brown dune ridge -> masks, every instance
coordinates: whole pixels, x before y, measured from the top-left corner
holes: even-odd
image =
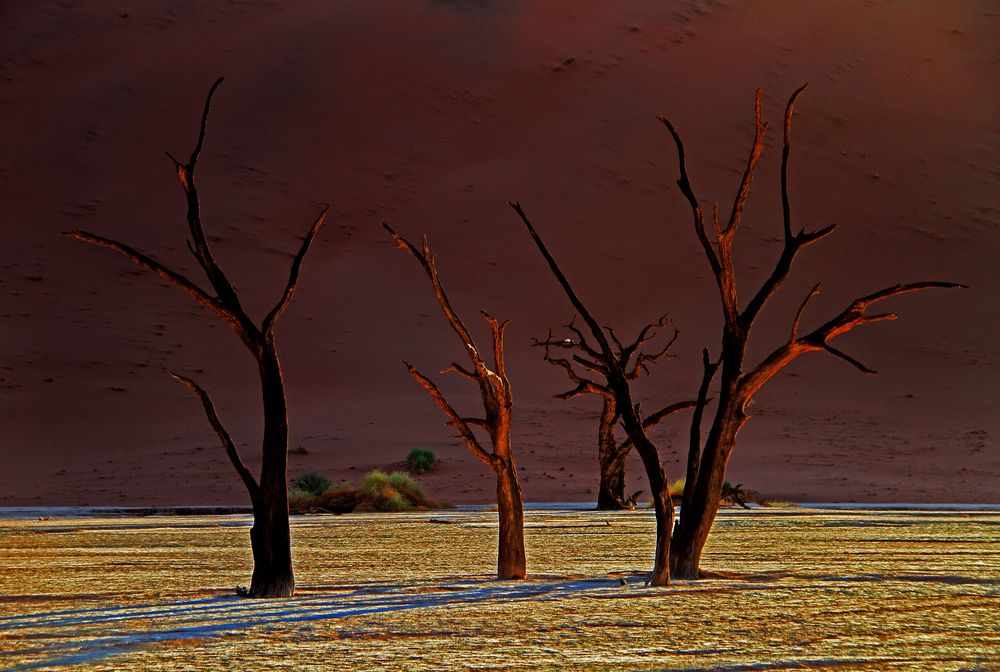
[[[245,496],[195,399],[166,375],[168,368],[196,378],[209,391],[249,464],[258,465],[260,416],[254,365],[228,331],[186,297],[113,255],[59,236],[78,227],[123,240],[186,272],[195,269],[185,247],[182,196],[165,151],[188,152],[208,84],[223,74],[199,170],[205,226],[218,257],[256,317],[273,304],[301,235],[322,203],[332,202],[329,222],[304,265],[299,290],[277,332],[288,387],[292,476],[311,469],[344,479],[402,460],[413,446],[434,449],[442,467],[420,479],[434,498],[458,503],[491,501],[492,477],[448,433],[437,410],[400,364],[403,358],[430,373],[461,355],[418,271],[391,247],[381,222],[412,238],[428,233],[454,304],[485,342],[486,325],[473,319],[481,307],[508,320],[507,362],[514,393],[515,442],[527,501],[585,501],[596,499],[596,399],[553,400],[568,382],[530,343],[573,315],[506,201],[520,200],[600,320],[629,335],[668,310],[681,333],[671,360],[659,363],[640,391],[646,409],[695,395],[704,345],[717,351],[722,313],[679,189],[674,148],[655,115],[668,116],[685,138],[692,183],[705,203],[729,207],[752,137],[754,89],[762,88],[771,132],[736,254],[744,283],[761,278],[780,249],[780,113],[787,94],[806,81],[793,135],[791,197],[795,228],[840,224],[834,237],[805,252],[777,302],[764,313],[753,360],[784,339],[794,307],[817,280],[824,288],[804,319],[816,324],[861,295],[901,281],[952,280],[972,286],[963,292],[902,297],[889,306],[902,319],[861,329],[838,345],[881,373],[871,378],[827,355],[805,356],[759,395],[730,467],[730,480],[783,500],[996,501],[1000,473],[997,354],[1000,221],[1000,41],[995,3],[842,3],[470,1],[184,3],[95,0],[87,3],[13,2],[0,7],[0,190],[6,237],[0,249],[0,421],[3,427],[0,505],[241,504]],[[689,418],[680,415],[657,428],[671,479],[680,476]],[[474,391],[444,373],[434,376],[451,400],[475,408]],[[629,491],[645,485],[637,461],[628,472]]]

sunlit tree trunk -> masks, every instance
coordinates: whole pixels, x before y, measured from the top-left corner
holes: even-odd
[[[454,361],[447,370],[476,383],[479,387],[484,417],[463,417],[450,404],[435,383],[410,364],[405,364],[411,376],[425,389],[448,419],[447,424],[458,431],[470,452],[493,470],[497,478],[498,540],[497,575],[499,579],[524,579],[526,575],[526,562],[523,527],[523,501],[511,440],[512,391],[506,372],[504,357],[504,332],[508,322],[501,322],[485,311],[481,313],[491,329],[494,365],[493,371],[488,367],[468,329],[451,305],[437,271],[435,259],[424,236],[419,249],[384,224],[397,246],[416,258],[429,278],[438,304],[452,329],[459,338],[472,365],[471,371]],[[471,427],[478,427],[489,434],[492,452],[484,448]]]
[[[833,233],[835,224],[809,233],[804,228],[797,233],[792,230],[788,186],[791,122],[796,102],[805,86],[792,93],[785,107],[780,182],[783,229],[783,248],[770,273],[744,306],[739,304],[733,244],[742,220],[743,209],[764,147],[767,124],[763,121],[761,93],[758,89],[755,104],[755,135],[750,154],[727,223],[719,221],[717,205],[712,209],[712,241],[701,206],[688,179],[682,140],[668,119],[660,119],[673,138],[678,152],[680,176],[677,182],[690,207],[697,236],[718,285],[724,319],[721,356],[713,362],[707,349],[703,353],[704,374],[691,428],[691,438],[682,511],[671,545],[671,568],[674,578],[694,579],[701,577],[701,557],[719,508],[729,459],[736,445],[737,435],[749,418],[747,409],[755,393],[794,359],[808,352],[826,351],[870,375],[876,372],[830,344],[831,340],[862,325],[896,318],[892,313],[867,315],[869,306],[895,296],[931,288],[955,288],[963,285],[945,282],[925,282],[896,285],[854,300],[845,310],[804,336],[799,329],[805,309],[820,289],[817,284],[801,302],[793,318],[788,340],[755,366],[748,366],[745,361],[749,337],[757,317],[785,280],[799,251]],[[719,400],[706,439],[701,443],[701,425],[710,384],[719,370]]]

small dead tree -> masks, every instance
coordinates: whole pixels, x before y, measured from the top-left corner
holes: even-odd
[[[830,341],[862,325],[896,319],[895,313],[868,314],[868,308],[891,297],[932,288],[956,288],[964,285],[947,282],[923,282],[895,285],[852,301],[843,311],[811,331],[802,334],[800,324],[808,304],[820,292],[818,283],[803,299],[793,317],[787,340],[756,365],[745,362],[748,341],[757,317],[785,280],[799,251],[833,233],[835,224],[812,232],[792,230],[788,189],[791,117],[804,85],[793,93],[785,106],[780,181],[783,227],[783,248],[770,274],[756,290],[745,307],[740,308],[732,246],[741,223],[743,211],[765,143],[767,124],[763,121],[761,91],[756,92],[754,141],[727,223],[720,224],[717,205],[712,208],[713,237],[707,233],[704,214],[687,175],[683,142],[668,119],[659,118],[674,140],[678,155],[680,175],[677,183],[692,211],[695,231],[720,291],[724,322],[720,357],[713,360],[707,348],[703,351],[703,375],[692,421],[686,481],[681,516],[671,546],[672,575],[677,578],[697,578],[700,574],[700,558],[719,507],[728,462],[736,443],[737,434],[749,418],[748,406],[758,390],[797,357],[810,352],[826,352],[845,361],[868,375],[876,372],[832,345]],[[718,373],[718,402],[707,435],[702,443],[701,428],[708,391]]]
[[[598,426],[598,455],[600,478],[597,505],[597,510],[612,510],[633,508],[640,491],[629,497],[625,497],[625,460],[633,445],[630,438],[618,443],[614,431],[620,417],[617,401],[608,379],[608,363],[603,352],[592,347],[585,335],[575,324],[575,319],[565,326],[573,337],[555,339],[550,331],[545,341],[534,339],[534,345],[544,348],[544,359],[552,365],[562,368],[576,387],[566,392],[555,395],[556,399],[566,400],[589,394],[597,395],[603,400]],[[679,333],[676,327],[661,349],[648,352],[642,348],[657,336],[659,331],[668,323],[668,316],[664,315],[657,322],[645,325],[627,346],[616,335],[611,327],[604,328],[614,345],[613,355],[627,380],[634,380],[649,372],[648,366],[667,356]],[[649,429],[676,412],[693,407],[694,400],[670,405],[644,418],[642,424],[644,428]],[[569,351],[568,357],[556,357],[550,352],[553,348]],[[577,372],[577,367],[587,372],[582,375]]]
[[[665,586],[670,584],[669,564],[671,535],[674,519],[674,506],[669,493],[669,483],[659,456],[658,450],[646,433],[638,404],[634,403],[628,373],[623,367],[607,335],[591,312],[585,306],[558,265],[518,202],[511,202],[511,206],[521,219],[546,262],[576,311],[582,317],[596,344],[595,351],[600,353],[605,369],[606,386],[611,390],[627,436],[642,460],[649,484],[656,522],[656,539],[653,571],[649,583],[654,586]]]
[[[187,162],[183,163],[168,154],[173,162],[186,197],[189,235],[188,247],[207,277],[215,293],[211,294],[192,281],[122,242],[79,230],[67,232],[68,236],[121,253],[141,267],[173,284],[223,320],[239,337],[257,363],[263,402],[264,424],[261,473],[257,480],[246,467],[206,392],[194,380],[175,373],[170,374],[191,390],[201,401],[208,419],[248,492],[252,503],[254,520],[250,535],[254,567],[248,595],[252,597],[288,597],[294,593],[294,587],[287,493],[287,448],[288,426],[283,377],[274,339],[273,328],[288,306],[295,292],[302,262],[325,219],[326,207],[311,226],[292,262],[288,280],[279,299],[258,327],[242,307],[234,287],[213,256],[203,229],[195,177],[196,166],[203,146],[212,98],[223,79],[219,77],[210,88],[202,115],[197,143]]]
[[[383,224],[397,246],[413,255],[429,277],[436,299],[449,324],[461,341],[472,366],[471,371],[455,361],[446,369],[476,383],[480,389],[484,413],[482,418],[462,416],[452,407],[436,384],[409,363],[404,363],[411,376],[424,388],[448,419],[446,424],[457,430],[470,452],[493,470],[497,479],[497,501],[499,525],[497,575],[501,580],[526,578],[526,565],[523,527],[523,499],[511,442],[511,424],[512,394],[504,363],[504,331],[508,323],[499,321],[486,311],[481,312],[491,329],[494,360],[494,370],[489,369],[466,326],[452,307],[439,277],[434,259],[425,236],[419,248],[397,234],[387,224]],[[472,427],[484,429],[489,435],[492,451],[483,448]]]

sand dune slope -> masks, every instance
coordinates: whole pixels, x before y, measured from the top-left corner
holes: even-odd
[[[291,471],[321,470],[338,479],[399,461],[412,446],[433,448],[444,462],[425,482],[442,500],[491,500],[492,477],[450,437],[437,410],[405,373],[403,358],[434,374],[462,354],[414,261],[392,248],[379,225],[385,220],[407,236],[429,235],[454,303],[485,342],[480,307],[509,320],[508,361],[516,398],[516,438],[528,500],[587,500],[596,497],[594,398],[560,403],[551,396],[569,388],[561,372],[545,364],[530,340],[567,321],[572,313],[506,202],[520,200],[600,319],[629,334],[668,310],[681,331],[674,359],[659,365],[640,392],[646,409],[695,394],[701,347],[718,348],[721,312],[679,189],[675,154],[655,115],[668,115],[686,138],[692,180],[704,204],[728,209],[750,144],[754,88],[763,89],[771,132],[737,252],[746,297],[779,252],[780,208],[777,185],[782,102],[797,85],[809,83],[795,122],[791,195],[796,226],[840,225],[835,237],[805,253],[780,298],[763,315],[751,358],[759,358],[784,339],[793,307],[817,280],[824,288],[805,320],[816,325],[852,298],[899,281],[943,279],[968,283],[968,291],[906,296],[890,306],[902,319],[862,329],[840,345],[881,374],[867,378],[835,358],[809,355],[761,393],[731,466],[733,480],[777,497],[818,500],[995,501],[1000,472],[997,357],[1000,137],[998,18],[994,3],[755,3],[723,1],[593,3],[486,0],[188,3],[95,0],[91,2],[8,2],[0,10],[0,190],[6,236],[0,250],[0,420],[3,426],[0,504],[235,503],[245,499],[194,399],[164,373],[174,369],[201,380],[252,463],[259,440],[259,403],[253,364],[235,337],[187,298],[116,257],[58,235],[75,227],[121,238],[180,270],[195,270],[185,248],[182,197],[163,151],[190,152],[203,96],[214,77],[224,74],[199,175],[207,231],[251,312],[262,316],[279,295],[296,244],[323,203],[332,203],[331,218],[305,264],[299,292],[277,332],[287,377],[292,439]],[[676,477],[689,420],[681,417],[656,430]],[[476,391],[443,374],[436,376],[455,401],[474,412]]]

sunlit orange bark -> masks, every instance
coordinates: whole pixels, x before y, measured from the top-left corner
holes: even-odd
[[[692,423],[690,447],[682,510],[671,547],[671,571],[675,578],[699,578],[701,556],[719,507],[728,462],[736,444],[737,435],[749,418],[747,409],[755,393],[794,359],[808,352],[824,351],[837,356],[866,373],[876,373],[829,343],[832,339],[862,325],[895,318],[894,313],[867,315],[869,306],[901,294],[932,288],[955,288],[963,285],[945,282],[925,282],[896,285],[853,301],[845,310],[811,332],[800,336],[799,324],[809,301],[819,292],[819,284],[804,298],[793,319],[788,340],[755,366],[748,366],[745,360],[749,337],[760,311],[779,289],[799,251],[833,233],[835,224],[813,232],[792,230],[788,186],[791,121],[796,103],[805,86],[793,92],[785,107],[780,181],[783,221],[783,249],[771,272],[742,310],[739,304],[733,252],[733,245],[764,145],[767,126],[763,119],[761,92],[756,94],[754,142],[726,225],[719,222],[717,207],[713,209],[713,237],[707,232],[703,212],[688,178],[682,140],[670,121],[660,118],[676,144],[680,167],[679,186],[693,213],[695,230],[718,286],[724,318],[721,357],[714,362],[706,348],[703,358],[704,374]],[[716,411],[702,445],[701,430],[709,387],[718,373],[719,379]]]
[[[454,362],[448,370],[479,384],[484,414],[483,418],[463,417],[452,407],[435,383],[407,362],[406,367],[411,375],[428,393],[448,419],[447,424],[457,429],[470,452],[492,469],[497,476],[498,538],[497,575],[499,579],[524,579],[526,575],[526,562],[523,527],[523,500],[511,440],[512,393],[504,362],[504,332],[508,322],[500,322],[485,310],[481,313],[491,329],[494,363],[494,370],[487,366],[468,329],[451,305],[437,271],[435,259],[424,236],[420,249],[397,234],[389,226],[384,224],[397,246],[411,253],[422,266],[431,282],[436,299],[452,329],[460,339],[472,366],[471,371]],[[474,425],[488,432],[493,451],[485,451],[472,429]]]

